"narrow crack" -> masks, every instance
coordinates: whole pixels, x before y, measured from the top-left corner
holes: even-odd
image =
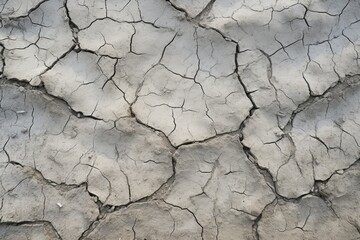
[[[79,239],[79,240],[86,239],[87,236],[95,229],[102,219],[104,219],[105,215],[111,213],[115,212],[128,207],[131,205],[139,203],[143,203],[155,200],[161,200],[163,195],[168,191],[172,184],[175,180],[176,170],[176,162],[175,158],[172,158],[173,173],[168,179],[165,183],[164,183],[155,191],[150,195],[142,198],[135,201],[130,201],[129,203],[122,205],[105,205],[99,201],[97,201],[97,203],[99,207],[100,213],[96,220],[93,221],[89,227],[89,228],[84,231]],[[97,196],[90,193],[91,196],[96,196],[94,197],[98,198]]]
[[[161,200],[165,203],[171,206],[179,209],[184,210],[188,212],[192,215],[196,222],[199,226],[201,229],[201,238],[204,240],[204,227],[200,224],[198,219],[194,213],[190,210],[188,208],[184,208],[170,203],[165,201],[166,200]]]
[[[341,94],[345,89],[350,88],[354,86],[359,84],[359,79],[360,75],[354,75],[350,76],[346,76],[345,79],[337,82],[332,86],[327,89],[323,94],[314,96],[310,96],[307,100],[302,103],[293,111],[289,120],[285,126],[282,130],[286,133],[287,133],[291,132],[293,124],[293,122],[297,114],[303,111],[319,101],[319,100],[328,98],[329,96],[333,97],[334,94],[337,95]]]
[[[42,172],[38,170],[34,159],[34,167],[27,167],[12,159],[6,150],[6,146],[9,140],[9,138],[5,143],[2,150],[4,158],[8,160],[7,164],[11,164],[25,168],[31,169],[31,175],[46,185],[50,185],[57,189],[72,189],[86,186],[85,187],[89,196],[95,199],[99,212],[96,218],[82,234],[80,239],[85,239],[97,227],[99,223],[105,219],[106,215],[128,207],[134,204],[155,201],[161,201],[169,206],[183,210],[191,214],[201,229],[201,236],[204,240],[204,227],[199,222],[197,216],[198,213],[182,207],[166,202],[165,197],[173,190],[176,176],[176,164],[175,151],[182,147],[198,143],[206,143],[211,140],[225,135],[232,136],[238,136],[247,160],[251,163],[262,176],[268,186],[274,194],[274,199],[264,207],[259,215],[255,215],[250,212],[233,208],[235,210],[255,218],[253,222],[252,229],[255,239],[259,240],[260,236],[258,231],[258,227],[264,213],[271,205],[275,204],[279,201],[298,203],[306,196],[315,196],[322,199],[331,209],[335,216],[338,217],[332,206],[331,202],[326,194],[321,191],[321,186],[326,184],[336,174],[340,174],[339,171],[346,172],[354,166],[359,163],[359,159],[348,167],[334,172],[326,180],[316,180],[314,165],[314,155],[312,161],[314,187],[309,192],[295,198],[288,198],[279,194],[277,190],[277,176],[273,176],[269,169],[259,165],[258,160],[252,151],[250,146],[244,145],[244,129],[253,116],[255,111],[260,111],[252,96],[252,92],[247,90],[248,85],[241,77],[239,71],[238,57],[241,52],[239,42],[226,36],[225,31],[228,26],[224,25],[224,29],[208,26],[201,21],[211,13],[215,0],[210,0],[205,7],[194,18],[190,17],[186,9],[180,8],[169,0],[165,1],[180,14],[175,15],[185,15],[187,23],[196,29],[197,27],[218,33],[225,41],[230,42],[236,45],[234,57],[235,68],[232,74],[236,74],[237,79],[247,98],[251,103],[251,108],[245,118],[240,124],[237,130],[218,134],[215,128],[215,135],[199,141],[190,141],[174,146],[169,139],[169,135],[173,133],[181,122],[175,119],[175,108],[183,110],[185,100],[180,108],[174,104],[166,103],[155,105],[148,104],[147,106],[167,106],[171,108],[172,112],[171,116],[174,127],[168,136],[158,129],[143,122],[140,117],[133,112],[133,105],[138,99],[140,90],[143,88],[144,80],[136,90],[136,99],[131,103],[126,100],[125,92],[117,86],[113,78],[116,74],[118,61],[123,59],[100,54],[101,57],[108,57],[116,60],[113,73],[110,77],[104,84],[102,88],[111,80],[118,90],[123,94],[125,101],[129,104],[130,118],[135,120],[139,124],[147,129],[160,134],[165,141],[172,155],[172,175],[157,189],[153,193],[138,200],[134,200],[131,193],[131,187],[128,175],[129,172],[122,169],[119,164],[120,171],[126,179],[127,188],[129,196],[128,203],[123,205],[108,205],[106,203],[112,193],[111,188],[111,182],[99,168],[94,167],[95,163],[85,165],[91,167],[88,177],[92,170],[98,170],[102,176],[106,179],[109,184],[110,192],[105,201],[100,201],[99,197],[89,192],[88,187],[88,181],[77,185],[73,184],[57,183],[45,178]],[[265,51],[259,50],[266,56],[269,61],[268,78],[269,83],[275,92],[277,102],[281,108],[278,92],[285,96],[288,100],[294,104],[296,109],[291,112],[290,118],[283,128],[279,127],[284,133],[282,137],[286,136],[290,138],[290,134],[293,129],[293,124],[297,114],[307,109],[322,99],[331,99],[331,95],[341,94],[341,92],[358,84],[358,78],[360,75],[353,75],[349,81],[347,76],[344,80],[340,79],[332,86],[326,89],[324,93],[317,95],[312,91],[311,87],[303,72],[302,77],[308,87],[309,98],[300,104],[293,100],[294,96],[287,93],[286,89],[281,89],[275,84],[276,78],[272,83],[272,66],[271,57],[278,52],[287,56],[291,59],[289,47],[301,41],[304,43],[304,33],[302,39],[298,39],[287,45],[282,43],[280,38],[276,36],[271,40],[276,42],[276,47],[281,47],[271,54],[266,54]],[[136,32],[135,23],[141,23],[148,24],[158,29],[164,30],[169,29],[157,26],[157,18],[154,23],[143,21],[122,21],[108,16],[108,11],[111,5],[105,0],[105,4],[106,18],[97,18],[93,21],[86,28],[80,29],[70,16],[74,13],[69,8],[68,0],[64,0],[64,6],[66,14],[66,20],[71,30],[73,45],[52,63],[40,74],[40,76],[52,68],[73,51],[78,53],[81,52],[87,52],[100,56],[96,52],[90,49],[82,49],[79,42],[78,36],[78,32],[91,27],[94,23],[105,19],[109,19],[118,23],[130,23],[133,27],[135,32],[131,35],[130,44],[130,53],[141,56],[133,51],[133,43]],[[81,112],[74,110],[66,100],[61,97],[51,95],[41,81],[38,86],[37,79],[30,83],[14,78],[9,79],[3,75],[0,80],[0,85],[11,85],[24,88],[30,91],[39,91],[44,95],[62,103],[68,108],[71,113],[67,122],[69,122],[70,116],[90,119],[96,122],[105,120],[92,116],[85,115]],[[300,20],[304,21],[310,31],[315,26],[310,19],[310,14],[325,14],[326,16],[337,17],[339,25],[341,16],[346,14],[352,0],[348,0],[339,13],[335,14],[330,13],[330,10],[324,11],[314,11],[311,7],[301,3],[294,4],[281,10],[276,10],[272,7],[258,10],[255,6],[248,6],[244,5],[247,9],[259,13],[271,10],[271,18],[267,25],[270,32],[270,23],[274,23],[276,19],[275,13],[284,11],[295,5],[301,5],[306,9],[303,18],[299,17],[290,21]],[[181,36],[182,32],[176,33],[163,49],[157,65],[162,65],[170,72],[181,77],[194,80],[195,84],[199,85],[204,96],[206,95],[203,87],[196,79],[200,70],[200,62],[198,38],[196,30],[195,31],[197,65],[197,69],[194,78],[185,77],[166,67],[162,62],[167,49],[171,44],[176,43],[177,36]],[[25,15],[14,18],[1,19],[1,23],[8,21],[17,20],[28,17],[33,24],[42,27],[46,27],[45,25],[36,23],[30,18],[30,14],[38,9],[41,5],[50,0],[43,0],[31,8]],[[204,191],[214,176],[214,171],[220,162],[218,158],[213,166],[212,171],[207,170],[199,171],[201,173],[211,173],[211,176],[202,188],[203,194],[207,195]],[[331,60],[335,66],[335,51],[330,41],[336,39],[337,37],[330,39],[333,29],[326,40],[312,45],[316,45],[327,42],[330,46],[333,55]],[[350,132],[343,129],[338,125],[341,130],[340,150],[344,152],[341,148],[346,144],[342,138],[344,132],[353,138],[359,148],[355,135]],[[43,221],[35,221],[33,222],[4,222],[0,224],[16,225],[40,223],[50,224],[56,231],[51,222]],[[0,74],[4,74],[6,63],[4,55],[5,48],[3,43],[0,42],[2,67]],[[31,117],[31,124],[27,131],[29,138],[32,137],[32,128],[35,122],[34,113],[37,109],[32,106]],[[24,48],[20,47],[13,49],[24,50],[31,46],[37,46],[39,51],[44,49],[39,48],[37,44],[40,42],[41,29],[38,34],[38,38],[35,43],[31,43]],[[44,193],[44,189],[42,186],[41,190],[43,197],[43,205],[42,214],[44,219],[46,212],[46,197]],[[138,238],[136,231],[138,220],[136,218],[131,229],[134,239]],[[310,210],[302,226],[295,225],[297,229],[305,232],[304,228],[311,214]],[[333,148],[327,146],[326,142],[315,135],[311,137],[324,145],[328,150]],[[206,111],[205,116],[214,122],[213,118],[210,114],[208,104],[205,100]],[[219,226],[214,212],[213,212],[216,228],[216,239],[219,239]],[[342,31],[342,35],[351,43],[356,53],[355,42]],[[281,143],[277,144],[280,140],[270,141],[264,144],[275,144],[281,152]],[[310,43],[308,46],[308,55],[309,59],[321,68],[321,64],[310,58]],[[160,164],[162,163],[152,159],[148,159],[143,163]],[[244,192],[238,191],[232,191],[232,192],[246,197],[246,183]],[[294,157],[293,149],[288,161],[279,167],[278,171]],[[302,166],[295,160],[296,166],[301,174],[303,174]],[[141,19],[143,18],[139,1],[136,1]],[[176,229],[176,223],[173,217],[171,216],[174,222],[170,238]],[[126,4],[120,11],[124,10],[133,0],[128,0]],[[338,67],[334,66],[333,71],[339,77]],[[104,35],[103,37],[104,43],[100,48],[111,44],[106,42]],[[115,147],[118,162],[120,154],[116,146]],[[3,95],[1,90],[0,107]],[[235,12],[235,10],[230,19],[235,20],[233,16]],[[228,175],[234,172],[230,171],[224,175]],[[241,29],[240,21],[236,21]],[[114,121],[114,128],[116,128],[116,121]],[[3,39],[10,41],[15,39]],[[168,14],[165,11],[161,14]],[[98,101],[93,113],[98,105]],[[59,238],[61,236],[56,232]],[[84,2],[84,6],[88,8]],[[290,28],[294,27],[290,24]],[[63,127],[63,131],[67,124]],[[3,205],[1,201],[1,209]]]
[[[50,0],[44,0],[38,3],[33,7],[28,10],[26,14],[27,15],[21,15],[21,16],[5,18],[4,16],[1,16],[0,22],[4,21],[5,20],[11,20],[9,21],[18,20],[24,18],[29,17],[30,14],[38,9],[39,9],[40,6],[45,3],[49,1]]]
[[[84,115],[82,112],[76,111],[68,104],[66,100],[62,98],[48,93],[44,85],[45,84],[39,84],[41,85],[34,86],[27,82],[12,78],[10,80],[4,77],[0,79],[0,86],[3,85],[13,85],[18,87],[22,87],[26,89],[31,91],[35,90],[40,92],[44,94],[44,95],[56,100],[66,105],[69,110],[70,110],[71,114],[78,118],[87,118],[98,121],[105,121],[102,119],[100,119],[90,115]]]
[[[277,202],[278,200],[276,197],[272,202],[268,203],[262,210],[261,212],[256,218],[253,222],[252,228],[254,237],[256,240],[260,240],[260,236],[258,230],[259,223],[262,218],[263,214],[264,211],[270,206]]]
[[[210,0],[203,10],[199,13],[198,14],[194,19],[197,21],[199,21],[203,18],[207,16],[205,15],[209,15],[207,14],[211,11],[214,4],[216,0]]]
[[[7,226],[16,226],[29,225],[44,224],[49,225],[56,235],[58,239],[62,239],[59,233],[50,221],[38,220],[34,221],[18,221],[20,222],[3,221],[0,224],[0,225]]]

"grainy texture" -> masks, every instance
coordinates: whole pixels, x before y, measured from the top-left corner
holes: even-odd
[[[0,0],[0,239],[11,240],[85,239],[92,240],[152,240],[159,239],[248,240],[339,240],[360,239],[360,109],[360,2],[356,0],[133,0]]]

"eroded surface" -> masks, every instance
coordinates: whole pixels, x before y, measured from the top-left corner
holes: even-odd
[[[360,239],[359,211],[360,97],[359,67],[360,35],[360,2],[356,0],[293,0],[289,1],[217,0],[30,0],[0,0],[0,239],[7,239],[234,239]]]

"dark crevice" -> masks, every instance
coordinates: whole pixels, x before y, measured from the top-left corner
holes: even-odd
[[[195,19],[199,21],[207,15],[211,10],[216,0],[210,0],[203,10],[196,16],[195,15]]]
[[[356,85],[360,84],[359,80],[360,76],[360,75],[353,75],[351,76],[345,76],[345,78],[337,82],[332,86],[327,89],[323,94],[319,95],[310,96],[307,100],[300,104],[298,106],[292,113],[290,119],[282,130],[286,133],[288,133],[292,130],[293,122],[297,114],[303,111],[316,103],[322,99],[327,98],[332,94],[338,95],[342,93],[345,89],[350,88]],[[333,95],[332,98],[334,97]]]
[[[50,97],[66,105],[70,111],[72,115],[73,115],[78,118],[88,118],[99,121],[103,121],[105,120],[92,116],[88,115],[84,115],[82,112],[74,110],[67,102],[66,100],[62,98],[48,93],[43,83],[38,84],[40,85],[34,86],[30,84],[30,83],[26,81],[22,81],[14,78],[8,79],[4,77],[0,79],[0,86],[3,85],[13,85],[18,87],[22,87],[28,90],[33,91],[38,91],[44,94],[45,95]]]
[[[68,0],[65,0],[64,5],[66,11],[67,19],[68,17],[69,26],[72,32],[73,36],[73,40],[75,47],[79,47],[79,43],[78,36],[79,28],[76,24],[72,19],[70,15],[70,12],[68,6],[67,7]]]
[[[35,11],[43,4],[49,1],[50,0],[44,0],[40,2],[33,7],[29,9],[26,15],[21,15],[21,16],[5,18],[2,15],[0,21],[2,22],[3,20],[7,20],[7,19],[11,21],[14,20],[19,20],[23,18],[29,17],[30,14]]]
[[[188,208],[184,208],[170,203],[165,201],[166,200],[161,200],[168,205],[172,206],[173,207],[178,208],[182,210],[184,210],[190,213],[194,218],[197,224],[200,226],[201,230],[201,236],[203,240],[204,238],[204,227],[200,224],[198,219],[195,214],[196,213],[194,213],[190,210]]]
[[[49,225],[55,233],[57,236],[57,238],[61,240],[62,239],[60,235],[56,229],[50,221],[41,220],[38,220],[34,221],[26,221],[14,222],[8,221],[0,222],[0,226],[14,226],[31,225],[35,225],[40,224]]]
[[[247,117],[241,122],[240,127],[240,132],[241,136],[240,137],[240,141],[243,141],[243,131],[245,127],[246,122],[250,120],[251,117],[257,109],[259,109],[256,104],[252,97],[250,92],[248,91],[246,86],[241,79],[238,67],[239,67],[238,60],[238,56],[240,53],[240,49],[238,44],[236,44],[235,59],[234,58],[235,64],[235,73],[237,76],[238,80],[242,87],[247,97],[251,103],[252,104],[252,108],[249,111],[249,113]]]
[[[177,6],[170,1],[172,0],[166,0],[166,2],[167,2],[175,9],[180,12],[185,14],[185,16],[188,20],[192,20],[191,19],[189,16],[189,15],[186,10]]]
[[[276,182],[273,180],[275,179],[267,168],[261,167],[258,163],[257,159],[253,153],[252,153],[250,148],[246,146],[242,143],[244,153],[245,153],[249,161],[253,164],[263,177],[265,181],[269,187],[273,192],[276,195],[278,195],[276,188]]]
[[[138,203],[143,203],[155,200],[161,200],[162,198],[161,196],[168,191],[169,187],[171,186],[175,179],[176,169],[176,162],[175,158],[172,158],[172,161],[173,173],[168,179],[165,183],[164,183],[155,191],[150,195],[142,198],[135,201],[130,201],[126,204],[122,205],[109,205],[105,204],[105,205],[99,200],[97,196],[90,193],[90,196],[96,197],[98,199],[96,202],[99,208],[100,213],[99,215],[82,234],[79,240],[86,239],[86,238],[97,226],[106,215],[120,210],[128,207],[131,205]]]
[[[0,60],[2,63],[2,65],[0,71],[0,75],[1,77],[4,72],[5,66],[6,66],[4,54],[5,48],[4,44],[0,42],[0,48],[1,46],[0,55]]]
[[[13,165],[18,166],[22,168],[26,168],[26,171],[31,171],[30,177],[34,177],[38,180],[39,180],[46,185],[49,185],[55,188],[56,189],[69,190],[79,188],[85,186],[87,186],[87,183],[75,184],[73,184],[59,183],[46,178],[45,177],[42,172],[37,169],[38,168],[31,167],[27,165],[24,165],[18,162],[14,161],[9,161],[8,163]]]
[[[260,236],[258,230],[259,223],[262,218],[263,214],[263,213],[267,208],[277,202],[277,201],[276,197],[272,202],[268,203],[263,209],[262,211],[256,218],[253,222],[252,228],[254,237],[256,240],[260,240]]]

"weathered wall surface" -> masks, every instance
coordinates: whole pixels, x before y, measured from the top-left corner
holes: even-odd
[[[0,74],[0,239],[11,240],[85,239],[92,240],[198,239],[209,240],[343,240],[360,239],[360,65],[360,0],[67,0],[0,0]]]

